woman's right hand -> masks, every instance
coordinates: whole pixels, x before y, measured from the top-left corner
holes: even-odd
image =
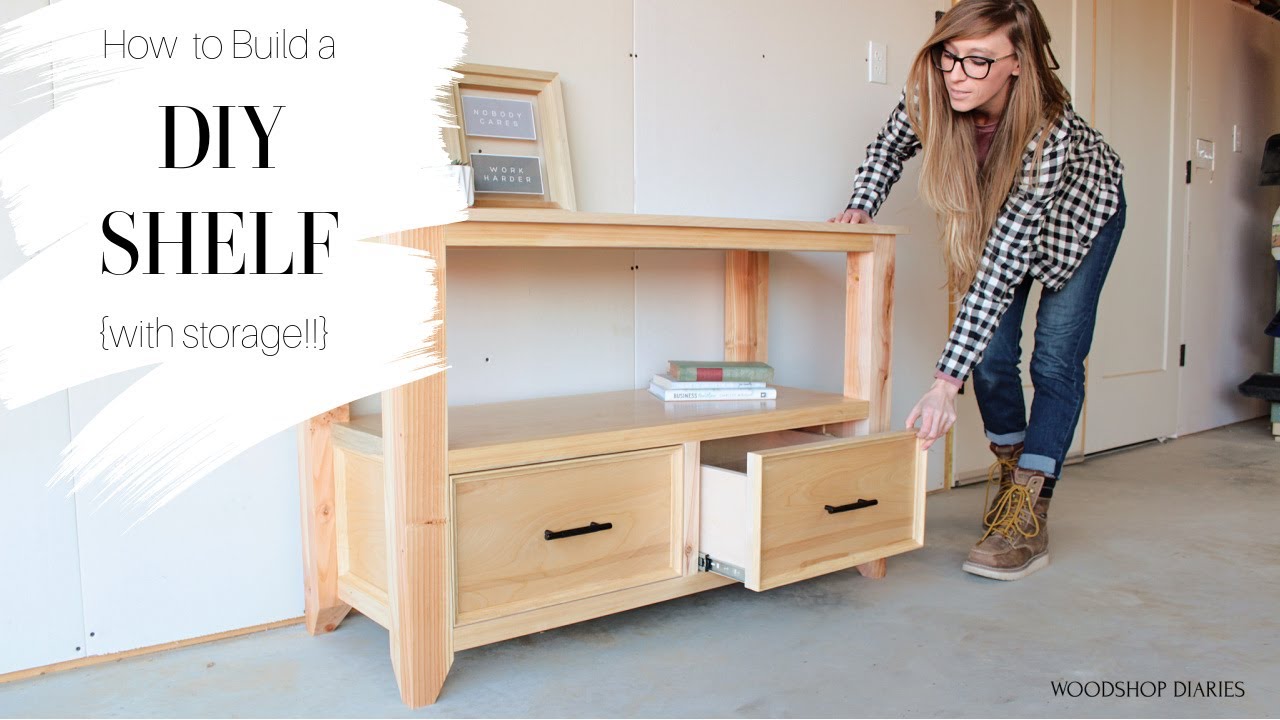
[[[872,223],[872,218],[866,211],[854,208],[845,209],[839,216],[829,218],[827,222],[831,222],[861,224],[868,224]]]

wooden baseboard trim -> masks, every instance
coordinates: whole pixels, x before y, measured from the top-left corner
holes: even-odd
[[[33,668],[0,674],[0,684],[17,681],[68,670],[119,661],[127,658],[151,654],[259,632],[297,624],[305,624],[305,617],[299,617],[208,635],[114,653],[89,656]]]

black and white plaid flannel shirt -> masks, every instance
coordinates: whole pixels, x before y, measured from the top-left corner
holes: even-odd
[[[1009,195],[994,224],[983,251],[976,277],[961,301],[950,335],[937,369],[961,384],[980,360],[1016,289],[1029,273],[1051,290],[1061,290],[1080,264],[1103,225],[1119,209],[1119,186],[1123,172],[1123,163],[1098,132],[1077,116],[1070,104],[1050,131],[1038,170],[1033,165],[1037,136],[1024,150],[1022,179]],[[874,216],[901,175],[903,164],[922,147],[907,118],[905,94],[868,150],[866,159],[857,172],[849,208],[861,209]]]

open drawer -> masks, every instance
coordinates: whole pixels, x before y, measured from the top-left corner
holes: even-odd
[[[921,547],[923,542],[926,457],[913,430],[853,438],[831,438],[806,432],[784,431],[704,442],[701,449],[699,567],[742,581],[749,590],[765,590]]]

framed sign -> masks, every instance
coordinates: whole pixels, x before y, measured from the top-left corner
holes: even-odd
[[[471,153],[471,159],[476,193],[502,193],[528,195],[541,195],[545,194],[539,157],[498,155],[491,153]]]
[[[452,106],[458,127],[445,129],[446,148],[453,159],[473,166],[475,189],[475,207],[530,207],[576,210],[560,80],[556,73],[476,64],[463,64],[454,69],[460,74],[452,87]]]
[[[532,101],[485,97],[467,94],[462,94],[462,128],[465,135],[472,137],[488,137],[533,140],[537,140],[536,127]]]

